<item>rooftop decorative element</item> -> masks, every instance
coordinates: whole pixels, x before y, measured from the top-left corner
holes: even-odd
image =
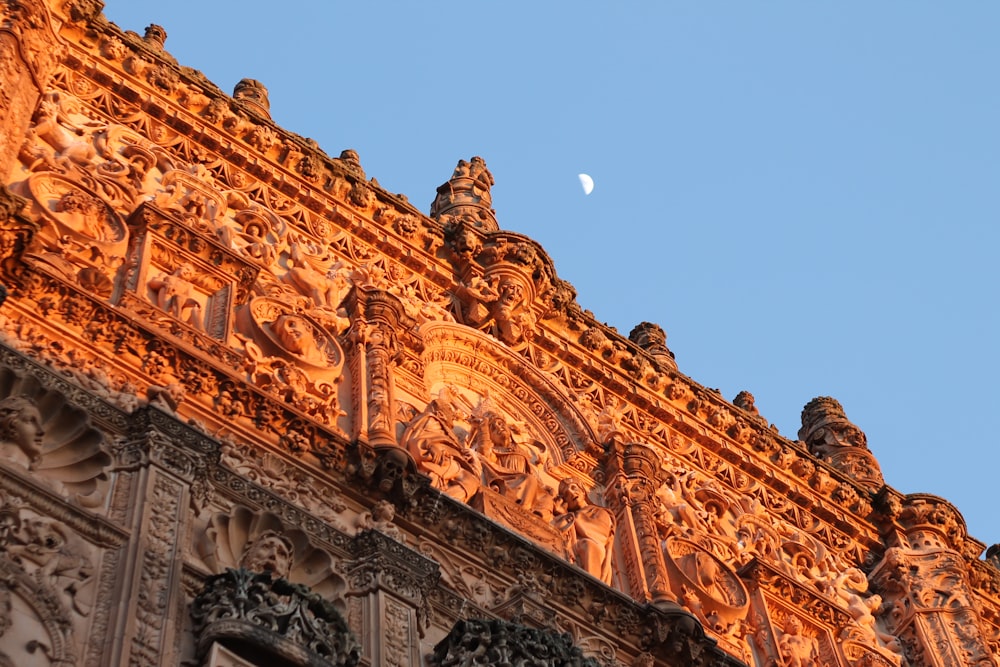
[[[873,492],[879,489],[884,483],[878,463],[868,449],[866,435],[847,418],[843,408],[838,401],[830,397],[818,397],[811,400],[802,410],[802,426],[797,434],[815,456],[828,462],[841,471],[852,477],[861,485]]]
[[[491,187],[495,182],[482,157],[476,156],[469,161],[460,159],[450,180],[437,188],[437,195],[431,206],[430,215],[444,224],[453,224],[461,222],[487,232],[498,231],[499,227],[492,206]]]

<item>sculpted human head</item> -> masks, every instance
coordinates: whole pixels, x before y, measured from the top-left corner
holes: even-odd
[[[571,511],[577,510],[587,505],[586,492],[584,488],[578,481],[570,477],[562,479],[559,484],[558,491],[558,495],[566,504],[567,509]]]
[[[296,354],[305,355],[315,349],[316,345],[312,330],[308,323],[301,317],[294,315],[283,314],[276,319],[272,325],[275,335],[284,348]]]
[[[44,433],[41,416],[36,406],[28,399],[22,396],[10,396],[0,401],[0,439],[15,445],[27,456],[33,465],[40,457]]]
[[[266,572],[278,577],[286,578],[290,573],[294,548],[290,540],[282,534],[272,530],[266,530],[246,545],[240,564],[244,569],[256,572]]]

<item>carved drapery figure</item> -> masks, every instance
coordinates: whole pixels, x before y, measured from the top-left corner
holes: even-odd
[[[400,443],[412,456],[420,469],[431,477],[432,484],[457,500],[467,503],[480,488],[482,475],[482,467],[476,452],[455,434],[455,421],[460,409],[450,390],[446,387],[440,390],[436,399],[432,400],[423,411],[412,420],[401,436]]]
[[[472,416],[473,428],[469,436],[483,466],[484,483],[497,492],[516,503],[527,511],[547,519],[552,517],[552,497],[539,478],[536,466],[540,462],[539,453],[517,439],[512,428],[507,422],[506,418],[492,407],[491,402],[487,397],[477,408]]]
[[[615,519],[610,510],[589,503],[583,486],[574,478],[565,478],[560,481],[558,492],[559,505],[556,509],[553,525],[566,535],[568,549],[577,565],[595,577],[606,583],[611,584],[612,571],[613,539],[615,528]]]

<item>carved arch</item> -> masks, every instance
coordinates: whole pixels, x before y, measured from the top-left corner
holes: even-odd
[[[488,395],[501,406],[514,412],[514,416],[529,424],[533,432],[544,441],[552,455],[554,465],[575,459],[588,449],[588,444],[596,441],[596,435],[584,417],[568,396],[549,379],[494,338],[466,326],[447,322],[430,322],[419,327],[424,345],[423,357],[425,386],[432,396],[446,384],[468,390],[483,396]]]

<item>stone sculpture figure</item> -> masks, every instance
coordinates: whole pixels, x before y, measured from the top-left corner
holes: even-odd
[[[308,254],[302,243],[297,242],[292,244],[288,261],[288,271],[282,278],[284,282],[296,288],[311,299],[316,307],[329,310],[334,310],[340,305],[340,301],[350,287],[346,278],[341,271],[342,267],[340,263],[335,264],[325,273],[315,268],[308,258]]]
[[[239,564],[241,568],[254,572],[269,573],[272,577],[287,578],[291,570],[294,548],[293,544],[287,537],[273,530],[264,530],[251,541],[247,542]]]
[[[535,456],[528,446],[518,441],[504,417],[492,408],[487,400],[477,408],[477,413],[474,417],[475,425],[471,438],[483,464],[484,480],[491,488],[528,511],[545,517],[551,510],[547,508],[551,503],[534,467]]]
[[[41,458],[44,433],[41,416],[36,406],[28,398],[21,396],[10,396],[0,401],[0,441],[14,445],[27,459],[29,469],[33,469]]]
[[[199,329],[202,327],[201,314],[201,305],[195,297],[195,290],[191,279],[194,274],[194,269],[191,264],[184,262],[169,274],[161,274],[149,281],[148,285],[155,293],[157,307],[179,319]]]
[[[611,584],[611,560],[615,521],[614,517],[610,510],[589,503],[584,489],[580,483],[572,478],[565,478],[559,483],[558,496],[562,508],[556,510],[556,517],[553,523],[555,527],[564,532],[567,538],[567,546],[576,564],[593,576],[608,584]]]
[[[816,639],[802,633],[802,624],[796,616],[789,616],[785,623],[784,632],[779,642],[779,651],[784,659],[786,667],[818,667],[818,659],[819,647]]]
[[[451,391],[446,386],[409,425],[401,436],[400,445],[408,451],[422,471],[430,475],[433,485],[455,499],[466,502],[479,490],[481,484],[482,468],[476,453],[458,438],[455,432],[455,421],[460,413],[459,407]]]

